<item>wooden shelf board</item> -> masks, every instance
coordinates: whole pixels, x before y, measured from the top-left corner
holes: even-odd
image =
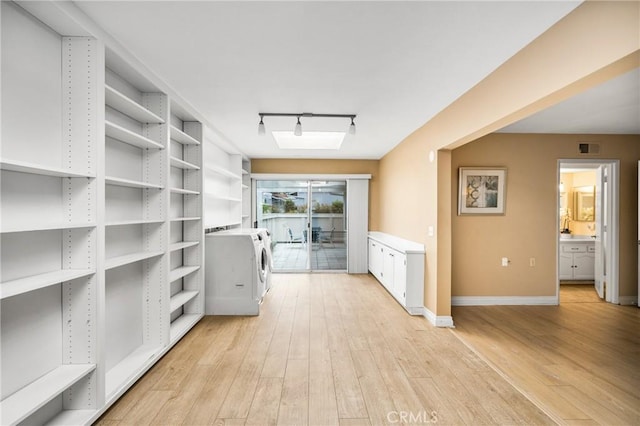
[[[170,251],[175,251],[179,250],[198,245],[200,241],[181,241],[183,242],[179,242],[170,244]]]
[[[172,125],[170,127],[170,138],[182,144],[189,145],[200,145],[200,142],[191,136],[176,127]]]
[[[115,124],[105,120],[105,131],[107,136],[128,144],[145,149],[149,148],[154,149],[164,149],[163,145],[134,132]]]
[[[19,226],[10,226],[6,228],[1,229],[0,233],[8,233],[27,232],[40,231],[59,230],[70,229],[91,228],[97,225],[94,223],[59,223],[57,224],[41,224],[43,225],[34,224]]]
[[[140,261],[148,259],[155,257],[160,256],[165,253],[162,251],[151,251],[147,252],[140,252],[119,256],[105,260],[105,269],[107,270],[115,268]]]
[[[202,318],[202,314],[183,314],[172,322],[170,326],[170,339],[171,343],[173,343],[184,335],[189,330]]]
[[[150,220],[136,219],[137,220],[132,220],[114,221],[108,222],[104,225],[109,226],[120,226],[129,225],[148,224],[152,224],[161,223],[165,221],[160,219],[156,220],[154,219]]]
[[[248,185],[244,184],[240,185],[242,186],[242,189],[246,190],[250,188]]]
[[[200,217],[178,217],[176,218],[169,219],[173,222],[186,221],[192,221],[199,220],[202,218]]]
[[[244,218],[248,218],[251,216],[247,214],[248,215],[242,215],[243,220]]]
[[[142,182],[126,179],[114,177],[107,176],[105,179],[105,183],[109,185],[121,186],[125,187],[140,188],[163,189],[163,186],[149,183]]]
[[[131,378],[141,371],[146,364],[150,363],[157,353],[161,350],[159,347],[151,345],[142,345],[135,350],[106,373],[106,394],[107,398],[114,393]]]
[[[249,173],[247,170],[243,169],[242,170],[242,174],[244,175],[248,175]]]
[[[185,161],[176,157],[171,156],[170,159],[170,165],[174,167],[189,170],[200,170],[200,167],[194,164]]]
[[[175,269],[173,269],[170,273],[170,282],[172,282],[182,278],[200,269],[200,266],[182,266]]]
[[[187,195],[200,195],[200,192],[198,191],[189,190],[181,188],[171,188],[170,191],[172,193]]]
[[[76,172],[61,168],[41,165],[34,163],[5,159],[0,159],[0,169],[2,170],[16,172],[33,174],[45,176],[76,178],[96,178],[95,174]]]
[[[240,180],[242,179],[242,177],[222,167],[213,165],[207,165],[206,164],[205,169],[214,173],[231,179]]]
[[[134,119],[135,120],[144,123],[153,123],[160,124],[165,122],[163,119],[137,102],[128,97],[117,90],[108,85],[105,85],[105,100],[107,105]]]
[[[193,290],[183,290],[170,298],[170,312],[172,313],[179,308],[184,305],[197,296],[200,292]]]
[[[46,423],[46,426],[60,426],[77,425],[88,424],[90,419],[97,413],[97,410],[63,410],[52,419]]]
[[[0,283],[0,299],[2,299],[29,292],[75,279],[84,277],[95,273],[95,270],[89,269],[64,269],[30,276],[18,279],[8,281]]]
[[[75,364],[73,365],[62,365],[41,377],[3,400],[0,404],[1,419],[0,423],[4,425],[19,423],[33,413],[87,375],[96,368],[94,364]]]

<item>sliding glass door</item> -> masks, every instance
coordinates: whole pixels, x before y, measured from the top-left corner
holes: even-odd
[[[319,181],[257,180],[256,185],[256,215],[258,228],[268,228],[272,236],[273,248],[274,270],[282,272],[311,271],[345,271],[347,266],[346,181]]]

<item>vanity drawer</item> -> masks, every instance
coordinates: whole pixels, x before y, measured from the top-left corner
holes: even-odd
[[[562,244],[562,252],[581,253],[586,253],[587,251],[587,245],[585,244]]]

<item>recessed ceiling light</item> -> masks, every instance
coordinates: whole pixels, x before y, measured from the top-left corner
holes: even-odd
[[[346,132],[307,131],[303,132],[301,136],[297,136],[291,131],[272,131],[273,136],[280,149],[299,149],[338,150],[343,142]]]

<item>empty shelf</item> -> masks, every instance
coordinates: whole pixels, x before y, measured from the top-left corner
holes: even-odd
[[[93,178],[97,175],[93,174],[80,172],[76,172],[61,168],[56,167],[52,167],[14,160],[2,159],[0,162],[0,168],[1,170],[25,173],[47,176],[76,178],[77,177]]]
[[[170,302],[170,312],[172,313],[179,308],[184,305],[197,296],[199,292],[194,290],[194,291],[185,290],[178,293],[171,297]]]
[[[146,370],[146,366],[151,363],[155,356],[160,350],[158,347],[150,345],[142,345],[109,370],[106,375],[106,396],[109,397],[127,384],[130,380],[134,379],[137,375],[141,375]]]
[[[181,194],[192,195],[198,195],[201,193],[198,191],[196,191],[179,188],[171,188],[171,193]]]
[[[182,278],[200,269],[200,266],[182,266],[175,269],[170,272],[170,282],[172,282]]]
[[[57,415],[52,419],[46,423],[46,426],[60,426],[77,425],[88,424],[90,419],[96,414],[97,410],[63,410]]]
[[[39,274],[4,282],[0,284],[0,299],[2,299],[25,293],[79,278],[85,277],[95,273],[95,270],[87,269],[67,269]]]
[[[2,415],[0,423],[4,425],[19,423],[50,401],[69,388],[78,381],[87,375],[95,369],[95,364],[76,364],[72,365],[63,365],[55,369],[4,399],[0,404],[0,411]]]
[[[200,243],[197,241],[182,241],[184,242],[179,242],[170,244],[170,251],[175,251],[179,250],[198,245]]]
[[[162,251],[153,251],[149,252],[140,252],[119,256],[105,260],[105,269],[109,270],[115,268],[129,264],[159,256],[165,253]]]
[[[206,170],[207,170],[219,175],[232,179],[241,180],[242,178],[241,176],[234,173],[222,167],[213,165],[207,165],[205,166]]]
[[[119,178],[106,176],[105,179],[105,183],[111,185],[127,187],[136,188],[143,188],[162,189],[164,186],[149,183]]]
[[[182,144],[193,145],[200,145],[200,142],[191,136],[176,127],[172,125],[170,128],[170,138]]]
[[[128,225],[149,224],[155,224],[164,222],[164,220],[160,219],[152,219],[148,220],[142,219],[135,219],[131,220],[111,221],[106,223],[106,226],[123,226]]]
[[[225,201],[238,202],[242,202],[242,200],[243,199],[234,197],[221,195],[210,193],[206,193],[206,197],[212,200]]]
[[[164,149],[163,145],[134,132],[108,121],[105,121],[105,131],[107,136],[137,147],[145,149],[149,148],[158,149]]]
[[[164,123],[163,119],[140,104],[108,85],[105,85],[105,100],[107,105],[140,122],[145,123]]]
[[[202,314],[183,314],[172,322],[170,326],[170,340],[172,344],[177,340],[181,338],[189,330],[202,318]]]
[[[199,220],[202,218],[198,217],[178,217],[170,219],[172,222],[187,221],[192,221]]]
[[[192,170],[198,170],[201,168],[198,166],[180,159],[176,157],[171,156],[170,159],[170,165],[174,167],[183,169]]]
[[[28,232],[38,231],[61,230],[68,229],[91,228],[96,226],[95,223],[65,223],[43,224],[40,225],[31,223],[29,224],[9,226],[0,230],[0,233]]]

